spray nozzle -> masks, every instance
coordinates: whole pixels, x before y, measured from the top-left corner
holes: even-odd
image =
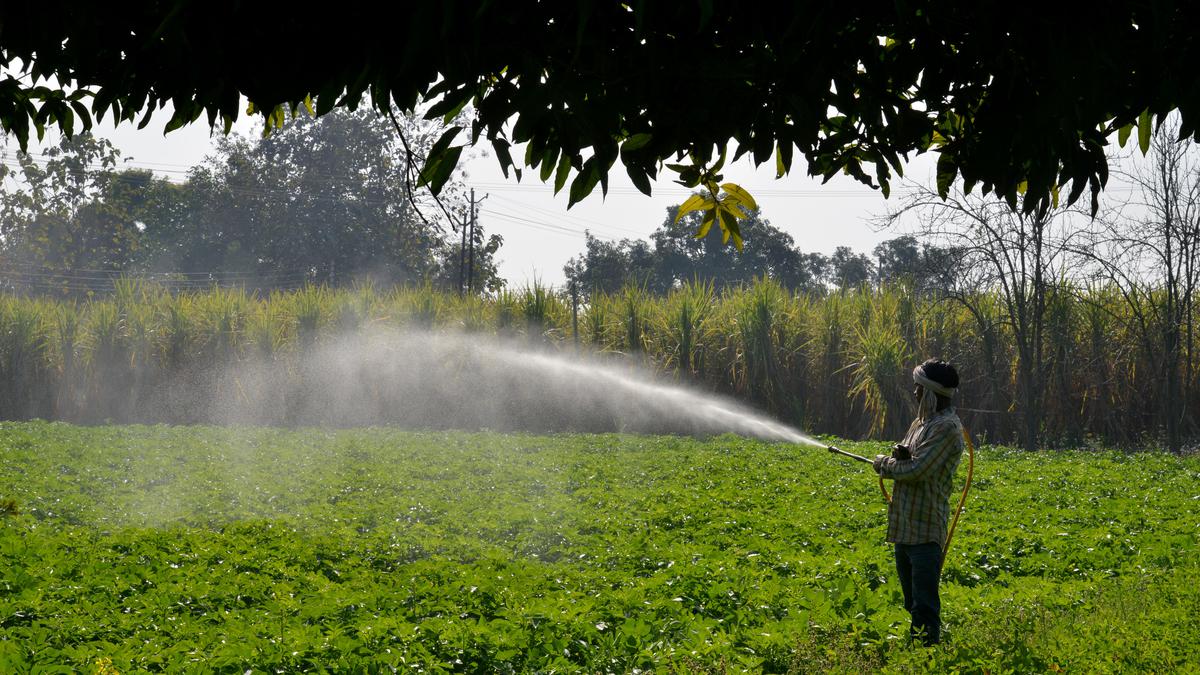
[[[828,446],[827,449],[830,453],[844,456],[865,463],[872,463],[872,460],[860,455],[858,455],[844,451],[834,446]]]

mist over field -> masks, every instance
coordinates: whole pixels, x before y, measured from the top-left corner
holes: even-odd
[[[224,424],[275,424],[346,427],[385,424],[415,429],[612,432],[706,435],[732,433],[769,440],[805,441],[804,435],[735,401],[671,382],[621,355],[583,357],[568,348],[553,349],[524,341],[472,334],[403,330],[372,329],[338,336],[311,347],[287,363],[247,361],[217,369],[206,382],[182,377],[167,381],[145,414],[170,419],[195,415],[201,419]]]

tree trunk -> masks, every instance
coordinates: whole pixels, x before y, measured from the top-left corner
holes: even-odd
[[[1165,326],[1164,345],[1164,399],[1160,408],[1163,412],[1165,419],[1166,444],[1169,451],[1176,454],[1182,451],[1182,442],[1180,430],[1180,420],[1183,411],[1181,403],[1180,370],[1179,328],[1177,324]]]
[[[1019,377],[1018,388],[1022,403],[1022,417],[1023,423],[1021,443],[1023,448],[1027,451],[1033,451],[1037,449],[1038,431],[1040,420],[1040,411],[1036,409],[1037,403],[1034,369],[1030,359],[1023,349],[1018,355],[1018,369]]]

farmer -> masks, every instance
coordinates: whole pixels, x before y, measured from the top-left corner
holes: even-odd
[[[953,399],[960,378],[953,366],[941,360],[929,359],[913,370],[914,396],[917,401],[917,414],[901,444],[896,445],[892,455],[877,455],[872,464],[879,476],[895,480],[892,498],[888,508],[887,541],[894,544],[897,571],[903,592],[904,604],[912,617],[911,635],[919,638],[928,646],[940,642],[940,601],[938,588],[949,513],[949,499],[955,474],[964,446],[962,426],[953,406]]]

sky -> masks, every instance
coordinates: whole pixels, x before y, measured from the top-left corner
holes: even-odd
[[[499,233],[505,240],[499,254],[499,273],[517,289],[534,281],[558,286],[564,282],[563,264],[584,250],[585,230],[598,238],[611,240],[647,238],[665,220],[667,207],[682,202],[690,192],[669,179],[675,175],[667,170],[653,188],[649,198],[635,189],[619,163],[613,166],[607,198],[598,189],[589,198],[567,210],[567,189],[555,197],[551,185],[541,183],[533,172],[526,172],[523,182],[504,177],[494,156],[480,154],[463,163],[467,186],[475,189],[477,198],[483,197],[479,220],[486,234]],[[773,161],[756,170],[747,157],[726,167],[725,180],[740,184],[757,199],[764,217],[774,226],[790,234],[802,251],[828,254],[841,245],[869,254],[880,241],[901,235],[898,231],[877,231],[869,221],[897,204],[894,196],[890,204],[880,193],[841,175],[824,185],[804,174],[802,162],[798,159],[791,175],[775,180]],[[128,123],[115,128],[108,120],[96,127],[95,133],[112,141],[128,165],[152,170],[163,176],[178,180],[215,148],[215,137],[202,121],[164,135],[161,130],[171,112],[163,109],[142,131]],[[927,183],[933,171],[933,159],[927,155],[910,163],[905,175]],[[234,130],[253,134],[253,123],[244,119]],[[523,150],[516,149],[513,157],[523,157]],[[31,153],[40,151],[31,143]]]

